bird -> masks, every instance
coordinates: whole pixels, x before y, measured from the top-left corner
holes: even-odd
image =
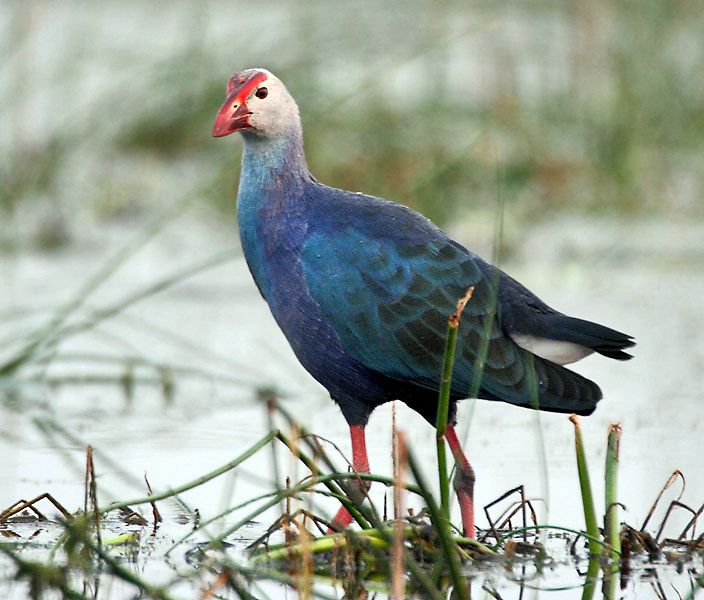
[[[624,350],[636,345],[633,337],[597,323],[569,316],[553,309],[515,279],[454,240],[423,215],[403,205],[385,199],[326,186],[310,173],[304,153],[302,126],[298,106],[281,80],[265,68],[253,68],[234,73],[227,83],[226,98],[215,119],[211,135],[219,138],[239,131],[244,141],[237,199],[237,218],[243,253],[253,279],[301,365],[327,390],[349,425],[353,471],[369,474],[365,429],[373,409],[389,401],[400,400],[435,425],[448,318],[470,286],[474,289],[462,315],[450,394],[450,414],[445,436],[457,467],[454,481],[465,535],[475,538],[474,499],[475,472],[462,450],[456,429],[456,402],[468,398],[500,401],[521,407],[561,413],[591,414],[603,396],[598,384],[564,367],[594,352],[619,361],[633,357]],[[344,529],[353,519],[343,505],[331,522],[333,529]],[[361,492],[368,491],[368,484],[358,481]]]

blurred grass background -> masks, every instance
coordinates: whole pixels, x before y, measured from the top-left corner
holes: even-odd
[[[231,457],[231,423],[239,443],[255,429],[240,415],[256,384],[281,382],[291,397],[315,397],[312,379],[300,377],[262,302],[251,303],[254,287],[243,269],[218,272],[108,324],[109,318],[132,307],[132,299],[156,296],[162,282],[185,282],[184,270],[236,245],[234,210],[241,146],[237,136],[215,141],[209,134],[231,72],[257,66],[270,68],[286,83],[301,106],[309,165],[316,177],[327,184],[395,199],[418,209],[481,252],[490,248],[499,196],[505,203],[507,238],[525,236],[523,274],[536,291],[551,290],[557,305],[637,335],[640,355],[629,373],[622,364],[591,367],[612,398],[634,398],[634,402],[615,402],[598,414],[595,429],[617,417],[639,432],[624,463],[635,465],[629,507],[642,495],[650,502],[654,469],[697,472],[695,405],[703,362],[691,334],[701,323],[697,291],[702,255],[697,229],[682,224],[704,220],[704,5],[685,1],[628,3],[622,0],[443,3],[301,0],[247,3],[242,0],[168,3],[7,0],[0,5],[0,296],[5,300],[0,358],[28,366],[1,400],[13,411],[27,411],[29,396],[56,413],[69,430],[90,431],[90,439],[120,455],[135,473],[166,452],[168,468],[153,470],[171,476],[172,449],[176,443],[197,476],[220,442]],[[28,480],[44,482],[57,442],[33,442],[26,423],[6,418],[0,424],[0,441],[9,440],[9,471],[0,472],[0,489],[19,490]],[[478,423],[507,426],[496,485],[504,490],[517,472],[545,497],[550,497],[526,455],[518,430],[525,431],[526,416],[496,417],[486,405]],[[321,395],[310,414],[312,430],[345,425],[330,402]],[[202,393],[203,381],[225,374],[241,380],[244,389]],[[546,267],[551,239],[568,230],[560,262]],[[162,417],[176,377],[181,409],[168,422]],[[71,382],[58,392],[30,389],[24,382]],[[80,487],[81,477],[51,483],[70,496]],[[496,435],[489,426],[479,430],[478,444],[488,446]],[[557,223],[530,236],[529,225],[554,218]],[[154,224],[164,212],[174,223],[167,233]],[[111,405],[103,384],[125,390]],[[31,473],[19,478],[13,469],[20,457]],[[39,337],[44,353],[22,353]],[[156,235],[161,243],[138,257],[137,253]],[[76,322],[92,337],[72,339]],[[193,417],[216,415],[219,428]],[[134,397],[140,402],[134,422],[128,419]],[[67,325],[46,336],[57,316]],[[187,200],[191,218],[176,221]],[[101,287],[129,259],[129,268]],[[605,259],[594,278],[595,255]],[[662,251],[683,241],[671,257]]]
[[[259,4],[232,2],[117,3],[108,0],[98,3],[4,2],[0,10],[0,249],[11,250],[27,246],[55,250],[109,219],[136,221],[178,194],[196,194],[205,214],[233,213],[240,145],[211,139],[209,133],[230,72],[258,65],[272,69],[287,84],[301,106],[309,165],[318,179],[331,185],[388,197],[410,205],[442,224],[466,211],[495,211],[499,176],[507,209],[516,219],[534,219],[561,211],[606,215],[680,215],[686,219],[703,217],[704,165],[704,9],[696,2],[640,2],[637,7],[621,0],[522,3],[336,2],[305,0]]]

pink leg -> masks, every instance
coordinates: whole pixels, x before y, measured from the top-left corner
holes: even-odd
[[[365,430],[363,426],[350,426],[350,434],[352,446],[353,462],[353,470],[358,473],[369,473],[370,471],[366,447]],[[339,531],[345,528],[352,522],[352,517],[348,510],[343,506],[341,506],[332,522],[333,527]],[[356,482],[362,494],[366,494],[370,486],[370,482],[366,482],[358,479]]]
[[[473,497],[475,478],[474,472],[466,457],[462,451],[457,435],[453,426],[448,426],[445,435],[449,445],[455,461],[457,469],[454,479],[454,488],[457,494],[460,506],[463,524],[464,533],[467,537],[474,538],[476,537],[474,518],[474,502]]]

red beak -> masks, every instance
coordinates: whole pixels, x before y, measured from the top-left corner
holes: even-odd
[[[267,74],[261,71],[251,70],[234,74],[229,80],[227,88],[227,99],[220,109],[211,132],[214,137],[221,137],[251,127],[249,120],[250,112],[246,104],[248,97],[257,87],[261,83],[267,79]]]
[[[235,90],[229,96],[218,112],[212,131],[213,137],[222,137],[241,130],[250,127],[249,120],[250,113],[244,101],[239,98],[241,90]]]

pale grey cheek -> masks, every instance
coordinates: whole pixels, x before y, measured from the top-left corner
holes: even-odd
[[[250,116],[249,123],[254,132],[264,137],[268,137],[270,133],[270,124],[263,116],[260,112],[253,112]]]
[[[294,122],[294,112],[284,106],[283,108],[271,111],[267,114],[257,112],[250,116],[250,124],[257,132],[264,137],[274,137],[286,133],[291,127]]]
[[[282,133],[288,129],[289,129],[292,122],[290,116],[290,111],[282,111],[278,113],[276,118],[272,124],[272,133]]]
[[[278,119],[274,118],[275,119],[259,119],[255,121],[250,121],[260,135],[268,138],[277,136],[281,131],[280,123]]]

